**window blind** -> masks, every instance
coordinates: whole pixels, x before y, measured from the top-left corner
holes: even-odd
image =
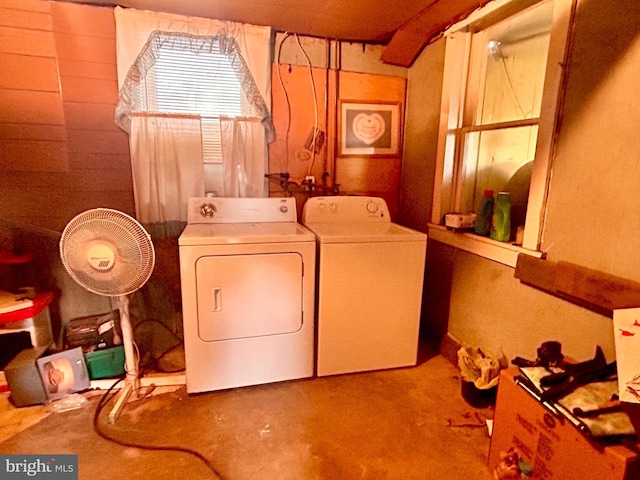
[[[152,68],[148,71],[140,102],[148,112],[154,112],[184,114],[199,114],[202,118],[203,157],[204,163],[220,163],[222,159],[222,150],[219,117],[223,116],[236,117],[252,117],[257,116],[254,108],[247,102],[241,85],[226,55],[220,52],[218,43],[214,42],[211,48],[204,49],[193,46],[187,37],[182,41],[169,41],[161,43],[156,61]]]

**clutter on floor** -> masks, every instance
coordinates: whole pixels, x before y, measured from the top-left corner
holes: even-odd
[[[80,347],[55,353],[49,352],[47,347],[37,347],[21,351],[5,368],[5,374],[14,404],[20,407],[41,404],[63,398],[66,394],[83,391],[90,387],[90,380],[87,370],[84,355]]]
[[[594,358],[581,362],[571,362],[562,354],[560,342],[549,341],[542,344],[534,361],[516,357],[512,363],[516,366],[502,371],[500,377],[488,465],[495,478],[501,480],[528,478],[543,478],[549,480],[581,480],[587,478],[602,480],[626,480],[640,478],[640,445],[632,422],[619,400],[616,362],[607,363],[602,350],[597,346]]]
[[[4,368],[11,359],[24,348],[48,345],[54,342],[49,307],[54,298],[53,292],[37,291],[36,287],[11,285],[9,291],[0,288],[0,337],[2,337],[0,352],[0,369]],[[12,266],[29,264],[33,260],[33,255],[30,251],[21,255],[16,255],[0,250],[0,265]],[[30,345],[24,345],[24,339],[17,336],[20,332],[28,332]]]
[[[25,296],[11,294],[12,297],[21,299],[13,301],[20,304],[20,308],[12,308],[5,303],[5,308],[0,313],[0,340],[2,347],[0,354],[0,368],[4,367],[21,349],[33,346],[48,346],[54,341],[52,331],[49,305],[55,296],[49,292],[35,293],[34,289],[29,289]],[[28,333],[28,340],[19,336]],[[0,294],[6,293],[0,290]],[[8,296],[2,297],[6,300]]]
[[[495,405],[496,395],[498,386],[500,369],[501,370],[506,362],[504,356],[499,357],[487,353],[480,348],[464,346],[457,351],[458,365],[461,375],[461,392],[462,396],[468,404],[476,408],[483,408]]]
[[[282,480],[306,480],[376,478],[395,480],[441,479],[454,480],[491,480],[486,464],[489,447],[486,420],[494,412],[472,408],[460,398],[460,377],[455,366],[441,355],[423,355],[416,367],[290,381],[191,395],[184,388],[129,403],[115,425],[108,422],[108,407],[103,410],[99,420],[103,430],[125,443],[155,446],[180,446],[199,451],[227,480],[272,478]],[[17,433],[0,444],[3,453],[12,454],[28,451],[78,455],[82,478],[104,479],[115,478],[168,480],[175,478],[215,478],[199,460],[183,453],[127,447],[103,439],[94,431],[92,422],[100,397],[82,393],[89,401],[82,409],[49,415],[39,423]],[[13,409],[13,413],[44,411],[44,406]],[[0,435],[4,434],[3,413],[0,409]]]

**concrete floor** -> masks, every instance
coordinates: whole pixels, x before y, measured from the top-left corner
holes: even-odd
[[[105,422],[109,407],[102,412],[100,423],[108,434],[122,440],[127,446],[104,440],[93,430],[93,418],[100,396],[94,396],[79,410],[45,415],[43,407],[12,408],[5,400],[0,405],[0,429],[4,436],[0,449],[1,453],[70,453],[79,455],[79,478],[97,480],[118,478],[137,479],[214,479],[218,477],[227,480],[413,479],[491,480],[486,464],[489,442],[485,420],[493,415],[492,409],[475,409],[466,404],[460,394],[460,381],[457,368],[442,356],[426,353],[417,367],[301,380],[189,396],[182,387],[172,392],[129,403],[114,427]],[[136,449],[135,444],[159,446],[178,446],[196,451],[209,462],[210,468],[196,456],[178,451]]]

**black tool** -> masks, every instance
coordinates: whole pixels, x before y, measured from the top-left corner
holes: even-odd
[[[584,365],[579,371],[568,372],[568,375],[562,381],[551,386],[541,394],[541,401],[552,401],[568,394],[581,386],[594,382],[607,380],[612,375],[617,373],[617,365],[615,361],[608,364],[601,365],[591,364],[588,368]]]

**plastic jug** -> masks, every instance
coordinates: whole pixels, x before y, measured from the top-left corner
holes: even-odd
[[[476,221],[474,226],[474,230],[477,235],[489,236],[491,229],[494,204],[494,191],[489,189],[485,190]]]
[[[491,228],[490,238],[497,241],[506,242],[510,241],[511,229],[511,204],[509,192],[499,192],[495,202],[493,214],[493,220]]]

